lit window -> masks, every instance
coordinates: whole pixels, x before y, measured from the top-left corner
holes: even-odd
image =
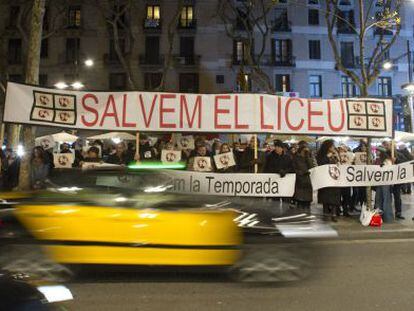
[[[160,6],[158,5],[151,5],[147,6],[147,19],[156,19],[156,20],[160,19]]]

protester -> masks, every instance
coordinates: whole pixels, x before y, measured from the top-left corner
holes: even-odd
[[[60,153],[72,153],[70,149],[70,148],[69,144],[65,143],[63,143],[62,145],[61,143],[60,149]]]
[[[99,157],[100,149],[95,146],[93,146],[88,149],[87,154],[83,159],[83,162],[100,162],[103,160]]]
[[[206,157],[210,158],[210,162],[211,166],[213,164],[213,160],[211,157],[209,152],[208,152],[206,144],[200,143],[198,143],[194,153],[193,154],[188,160],[187,167],[188,170],[193,170],[197,171],[198,170],[194,162],[196,157]]]
[[[212,145],[211,152],[213,156],[219,154],[220,154],[221,146],[222,144],[220,140],[216,139],[215,139]]]
[[[392,222],[394,219],[391,197],[391,185],[382,185],[376,187],[375,202],[375,207],[380,209],[383,213],[382,217],[384,222]],[[376,163],[382,166],[387,165],[392,165],[392,159],[390,150],[384,148],[380,148],[379,151],[379,157]]]
[[[31,165],[30,172],[31,184],[31,188],[35,190],[42,189],[46,188],[46,181],[49,174],[50,168],[46,158],[45,159],[45,154],[43,148],[38,146],[33,149],[30,163]]]
[[[330,216],[332,221],[337,221],[337,210],[341,203],[341,192],[340,188],[331,187],[327,187],[318,190],[318,203],[323,205],[323,210],[324,218],[326,219]],[[339,164],[339,156],[335,148],[334,141],[330,139],[323,142],[317,154],[316,159],[318,165],[335,164]]]
[[[143,162],[148,161],[153,161],[157,160],[157,153],[153,147],[151,146],[150,141],[147,135],[143,134],[140,135],[139,146],[139,161]],[[129,159],[134,157],[134,153],[133,153],[126,151],[128,155]]]
[[[352,192],[352,200],[351,211],[355,211],[357,205],[363,206],[363,204],[366,204],[367,200],[366,201],[367,188],[365,187],[353,187]],[[367,153],[368,152],[368,148],[367,143],[363,140],[361,139],[359,144],[358,147],[353,150],[354,153],[359,152],[363,153]],[[354,164],[358,164],[360,163],[356,163]]]
[[[258,171],[261,171],[261,167],[264,161],[263,156],[264,158],[264,154],[258,150],[258,156],[256,160],[254,155],[255,153],[254,147],[255,143],[255,136],[252,136],[250,140],[248,145],[240,155],[239,158],[238,163],[239,163],[238,167],[238,171],[244,173],[254,173],[255,171],[255,164],[259,165],[258,166]],[[257,144],[259,147],[260,143],[260,141],[258,138],[257,140]]]
[[[295,192],[293,197],[296,202],[298,207],[301,208],[310,209],[310,205],[313,199],[313,191],[310,176],[309,170],[314,167],[314,165],[310,149],[305,145],[301,145],[293,159],[292,163],[295,174],[296,172]]]
[[[19,178],[20,163],[20,159],[17,155],[11,148],[7,148],[5,152],[5,156],[3,162],[2,168],[3,182],[3,186],[4,190],[11,190],[16,187],[18,186]]]
[[[125,144],[122,142],[115,145],[115,153],[112,154],[108,156],[107,163],[121,165],[128,165],[131,161],[132,163],[133,159],[129,157],[126,151]]]
[[[403,158],[404,160],[402,161],[407,162],[412,161],[414,158],[411,153],[408,149],[406,144],[403,143],[399,145],[399,152]],[[401,187],[401,193],[404,194],[411,194],[411,184],[409,183],[405,184],[402,184]]]

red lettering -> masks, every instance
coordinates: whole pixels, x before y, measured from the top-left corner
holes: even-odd
[[[282,98],[280,97],[278,97],[278,101],[277,102],[278,106],[277,109],[278,107],[277,118],[277,129],[280,130],[281,128],[281,124],[282,108]]]
[[[289,119],[289,116],[290,106],[293,101],[295,101],[299,102],[300,106],[303,107],[304,107],[304,105],[302,101],[298,98],[289,98],[286,103],[285,114],[286,123],[290,130],[297,131],[302,128],[302,127],[304,123],[304,119],[302,118],[298,125],[292,125],[292,124]]]
[[[122,127],[136,127],[136,123],[131,123],[127,122],[126,118],[127,114],[127,108],[126,110],[127,102],[127,94],[124,94],[123,97],[123,102],[122,119]]]
[[[102,116],[101,123],[100,121],[100,126],[103,126],[103,124],[106,118],[109,117],[113,117],[115,121],[117,127],[119,127],[119,122],[117,112],[113,95],[109,95],[108,100],[106,105],[105,110]],[[109,108],[112,107],[112,112],[109,112]]]
[[[85,110],[93,114],[95,116],[94,117],[93,121],[87,121],[84,115],[81,116],[81,120],[84,125],[88,127],[91,127],[95,125],[98,121],[99,115],[97,110],[87,105],[86,100],[91,99],[93,100],[95,104],[98,104],[98,100],[96,96],[92,94],[87,94],[82,97],[82,105],[84,109]]]
[[[146,112],[144,106],[144,102],[142,94],[139,95],[141,110],[143,114],[144,122],[145,126],[148,128],[151,122],[155,105],[157,99],[157,95],[154,95],[154,98],[153,98],[150,110],[149,117],[147,118]]]
[[[185,109],[186,117],[189,128],[192,128],[195,120],[196,113],[198,110],[198,128],[201,128],[202,105],[202,99],[201,95],[198,95],[195,103],[194,108],[191,119],[190,120],[190,115],[187,102],[186,97],[185,95],[181,95],[180,100],[180,128],[184,128],[184,118],[183,114]]]
[[[263,96],[260,96],[260,115],[261,129],[273,129],[273,126],[271,125],[264,124],[264,117],[263,100]]]
[[[176,128],[176,124],[170,123],[164,123],[164,114],[169,113],[173,113],[175,112],[175,108],[165,108],[164,105],[164,100],[173,99],[177,98],[176,97],[176,95],[172,94],[161,94],[160,97],[160,111],[159,120],[160,128]]]
[[[327,101],[328,109],[328,121],[329,127],[332,131],[337,132],[341,131],[343,129],[345,121],[344,104],[343,100],[340,100],[341,116],[341,122],[339,126],[335,127],[332,123],[332,114],[331,101],[329,100]]]
[[[239,117],[238,119],[239,113],[239,107],[238,103],[239,103],[237,94],[236,96],[235,94],[235,128],[238,129],[247,129],[250,127],[246,124],[239,124]]]
[[[219,95],[215,96],[215,106],[214,123],[215,129],[229,129],[232,127],[228,124],[218,124],[218,115],[221,114],[229,114],[230,110],[228,109],[220,109],[219,106],[219,100],[228,100],[231,98],[230,95]]]
[[[312,117],[315,116],[322,116],[323,114],[323,112],[319,110],[314,110],[312,109],[313,103],[321,103],[321,100],[319,99],[308,99],[308,130],[311,131],[324,131],[324,127],[322,126],[316,126],[312,125]]]

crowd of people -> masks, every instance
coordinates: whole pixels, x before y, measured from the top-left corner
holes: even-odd
[[[288,144],[280,140],[276,140],[262,144],[253,136],[247,144],[242,144],[238,140],[231,144],[222,142],[217,139],[208,142],[204,137],[195,137],[193,149],[181,149],[181,161],[186,162],[188,170],[197,170],[193,164],[195,157],[211,157],[211,171],[223,173],[255,173],[253,172],[279,174],[282,178],[287,174],[296,173],[296,184],[293,198],[277,198],[284,203],[294,207],[309,209],[314,198],[309,170],[315,166],[329,164],[355,164],[352,154],[360,153],[367,154],[367,143],[362,139],[357,148],[352,150],[344,144],[335,147],[335,140],[325,140],[317,150],[305,141]],[[65,143],[60,146],[59,153],[74,153],[73,167],[80,167],[88,162],[108,163],[119,165],[127,165],[136,161],[160,161],[162,150],[178,150],[177,144],[170,140],[159,140],[153,145],[147,135],[141,135],[139,143],[139,152],[136,152],[136,146],[132,143],[105,144],[101,141],[94,141],[87,150]],[[317,200],[323,207],[323,214],[325,218],[336,221],[338,216],[349,216],[359,211],[358,207],[366,203],[367,192],[365,187],[352,187],[340,188],[335,187],[318,189]],[[411,193],[411,184],[379,186],[375,187],[375,206],[383,211],[384,222],[393,221],[394,217],[398,219],[404,219],[401,209],[401,195]],[[36,146],[32,152],[30,166],[30,174],[32,189],[39,189],[45,187],[45,181],[54,167],[53,149],[45,150],[40,146]],[[10,190],[17,186],[19,173],[20,160],[10,148],[6,148],[1,154],[1,185],[3,189]],[[413,156],[404,144],[392,152],[392,145],[385,140],[373,156],[375,164],[382,165],[397,164],[413,160]],[[223,153],[231,153],[234,158],[234,165],[218,169],[214,164],[214,156]],[[255,157],[255,143],[260,147]]]

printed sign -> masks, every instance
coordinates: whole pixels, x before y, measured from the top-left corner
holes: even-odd
[[[40,146],[45,150],[52,148],[54,148],[55,144],[55,142],[53,138],[53,136],[49,135],[50,136],[45,136],[38,138],[35,139],[35,144],[36,146]]]
[[[72,164],[74,163],[74,154],[70,153],[59,153],[53,155],[54,157],[54,164],[55,168],[72,168]]]
[[[375,186],[408,183],[414,182],[414,161],[395,165],[382,166],[374,165],[325,165],[316,167],[311,169],[311,180],[314,191],[315,190],[326,187],[354,187]]]
[[[161,161],[163,162],[170,163],[179,162],[181,159],[181,151],[171,150],[162,150],[161,153]]]
[[[16,123],[45,125],[79,129],[143,132],[189,132],[242,133],[246,134],[257,133],[266,133],[313,135],[323,136],[328,135],[341,136],[392,137],[392,100],[364,98],[360,99],[334,99],[326,100],[310,98],[286,97],[263,94],[193,94],[150,92],[100,92],[53,90],[10,82],[7,86],[4,121]]]
[[[180,135],[175,135],[174,140],[175,138],[175,144],[176,144],[178,149],[181,150],[192,150],[195,148],[195,144],[193,136],[191,135],[184,136]]]
[[[234,154],[231,152],[226,152],[228,153],[219,154],[214,156],[214,158],[215,164],[218,169],[223,169],[237,165],[236,164],[234,158]]]
[[[211,158],[209,157],[201,157],[197,156],[199,157],[194,157],[194,161],[193,166],[194,171],[207,172],[208,172],[212,171]]]

